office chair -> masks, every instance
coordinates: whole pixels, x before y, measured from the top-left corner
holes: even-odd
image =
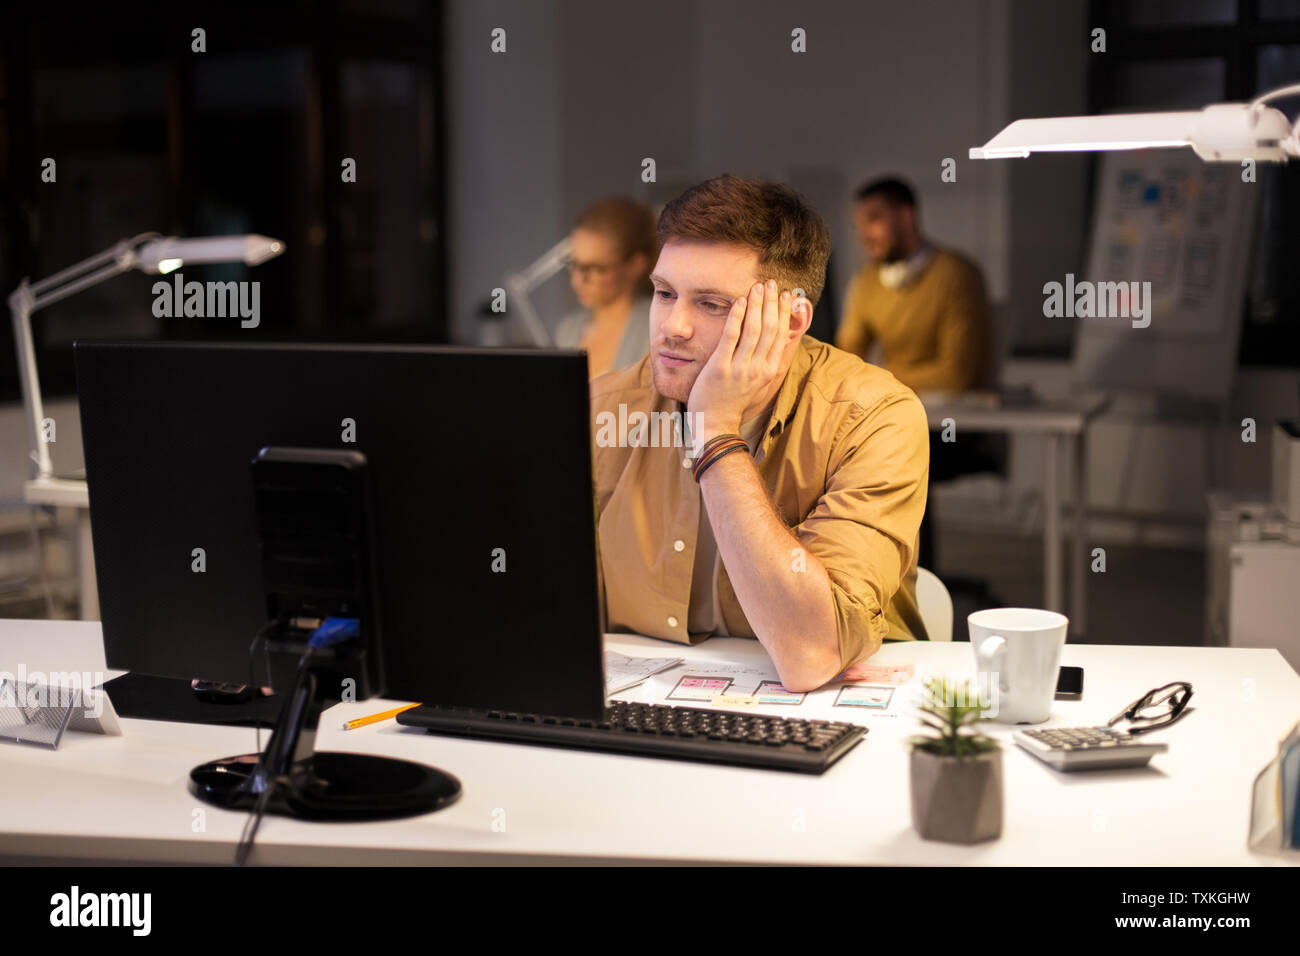
[[[948,642],[953,641],[953,620],[954,612],[952,599],[946,587],[937,575],[927,569],[918,567],[917,572],[917,601],[920,614],[930,640]]]

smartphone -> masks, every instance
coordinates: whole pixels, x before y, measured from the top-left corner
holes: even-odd
[[[1058,681],[1055,695],[1055,699],[1080,699],[1083,691],[1083,668],[1063,666],[1059,670]]]

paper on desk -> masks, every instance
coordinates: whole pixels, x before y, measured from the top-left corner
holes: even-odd
[[[681,662],[683,658],[645,658],[633,657],[610,650],[605,650],[605,668],[607,691],[607,696],[615,694],[641,683],[649,677],[665,670]]]
[[[844,674],[844,680],[849,683],[883,685],[900,685],[908,683],[913,677],[915,668],[913,664],[892,665],[858,664],[849,668]]]
[[[774,716],[786,716],[862,723],[877,717],[897,718],[904,713],[908,701],[913,669],[911,665],[892,666],[883,665],[857,669],[854,673],[872,680],[837,681],[813,692],[797,693],[784,689],[771,663],[746,665],[722,661],[692,659],[670,674],[658,674],[637,696],[643,701],[690,707],[708,706],[731,710],[748,709]]]

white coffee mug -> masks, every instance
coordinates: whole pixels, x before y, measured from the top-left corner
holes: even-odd
[[[1001,608],[977,611],[968,616],[970,639],[975,654],[978,679],[977,689],[990,705],[989,718],[1004,723],[1040,723],[1049,718],[1057,684],[1061,651],[1066,641],[1068,618],[1053,611],[1023,608]]]

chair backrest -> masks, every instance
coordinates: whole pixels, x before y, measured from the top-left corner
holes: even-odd
[[[918,567],[916,591],[919,611],[930,640],[949,642],[953,641],[953,603],[947,588],[935,574],[927,569]]]

